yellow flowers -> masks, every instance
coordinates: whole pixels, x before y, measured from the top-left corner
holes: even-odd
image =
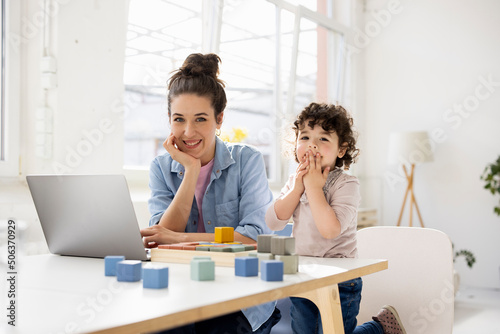
[[[220,136],[220,139],[227,142],[241,142],[248,136],[248,132],[247,129],[239,127],[233,127],[230,132],[227,132],[223,131]]]

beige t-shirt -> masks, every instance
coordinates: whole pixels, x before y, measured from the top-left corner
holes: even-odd
[[[301,196],[299,204],[295,210],[292,217],[293,221],[293,230],[292,234],[295,238],[296,253],[299,255],[308,256],[336,258],[357,258],[357,241],[356,237],[357,225],[357,212],[360,201],[359,183],[356,177],[343,173],[342,169],[336,168],[329,174],[323,190],[327,201],[333,209],[341,225],[341,234],[337,237],[333,239],[327,239],[321,236],[313,220],[312,214],[305,191]],[[265,218],[267,225],[273,230],[281,230],[289,221],[277,219],[273,204],[268,208]],[[280,198],[292,187],[294,175],[291,175],[287,182],[281,191]]]

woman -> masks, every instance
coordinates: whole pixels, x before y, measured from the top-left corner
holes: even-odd
[[[191,54],[169,80],[168,111],[171,133],[163,145],[168,153],[153,159],[150,170],[150,186],[152,194],[149,204],[151,214],[150,227],[141,231],[146,247],[155,247],[160,244],[194,241],[213,241],[215,226],[229,226],[235,228],[234,239],[246,243],[255,243],[259,234],[270,233],[264,222],[265,213],[273,198],[268,186],[262,154],[254,148],[241,144],[232,144],[221,141],[216,135],[222,124],[226,100],[223,82],[218,78],[220,58],[214,54]],[[246,309],[232,314],[187,326],[171,332],[194,333],[235,333],[236,328],[242,333],[268,333],[280,317],[274,302]]]

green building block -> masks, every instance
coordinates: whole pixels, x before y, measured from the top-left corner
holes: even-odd
[[[191,279],[198,281],[211,281],[215,280],[215,262],[211,260],[203,259],[193,259],[190,264],[191,264]]]
[[[295,253],[295,238],[293,237],[279,236],[275,236],[275,237],[271,239],[271,253],[275,254],[276,255],[291,255]]]
[[[245,246],[241,245],[233,245],[229,246],[231,248],[231,252],[241,252],[245,251]]]
[[[231,247],[232,246],[225,246],[223,247],[212,247],[210,251],[213,252],[232,252]]]
[[[258,252],[263,253],[271,253],[271,239],[276,236],[271,234],[269,235],[258,235],[257,238],[257,248]]]
[[[296,274],[298,271],[298,255],[294,254],[292,255],[275,255],[275,259],[283,262],[284,264],[284,274]]]

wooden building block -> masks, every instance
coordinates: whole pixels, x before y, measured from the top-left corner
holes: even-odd
[[[215,227],[215,234],[214,239],[216,243],[229,243],[234,241],[234,228],[232,227]]]
[[[274,255],[271,253],[266,253],[252,252],[248,255],[252,257],[257,257],[259,260],[259,271],[260,269],[260,264],[262,260],[274,260]]]
[[[296,274],[298,271],[298,255],[294,254],[292,255],[275,255],[275,259],[284,263],[284,274]]]
[[[105,276],[116,276],[116,271],[117,263],[125,260],[125,256],[107,256],[104,258],[105,270]]]
[[[259,258],[259,260],[274,260],[274,255],[271,253],[264,253],[256,252],[252,252],[248,254],[250,255],[248,256],[255,257]]]
[[[257,250],[257,243],[253,244],[246,244],[242,245],[244,246],[246,251],[253,250]]]
[[[235,275],[238,276],[249,277],[254,276],[258,276],[258,262],[259,262],[258,258],[254,257],[241,257],[239,258],[235,258]]]
[[[262,260],[260,264],[261,268],[261,279],[265,281],[283,281],[283,278],[284,266],[283,262],[276,260]]]
[[[279,236],[275,236],[275,237],[271,239],[271,253],[275,255],[291,255],[295,253],[295,238],[293,237]]]
[[[169,244],[159,245],[158,248],[161,249],[172,249],[181,250],[185,248],[183,247],[197,246],[201,243],[198,242],[182,242],[184,243]],[[191,251],[191,248],[190,249]]]
[[[211,253],[212,252],[232,252],[231,247],[232,246],[214,246],[210,248]]]
[[[257,251],[260,253],[271,253],[271,239],[276,236],[274,235],[268,234],[270,235],[258,235],[257,246]]]
[[[241,245],[232,245],[228,247],[231,249],[231,252],[242,252],[246,250],[245,246]]]
[[[168,267],[163,267],[149,266],[142,269],[143,285],[144,288],[159,289],[168,287],[168,273],[169,275]]]
[[[117,281],[130,282],[135,282],[141,280],[142,269],[142,265],[141,261],[135,260],[125,260],[117,263],[116,269],[117,277]]]
[[[191,260],[191,279],[198,281],[210,281],[215,280],[215,262],[211,260],[201,259],[202,260]]]

